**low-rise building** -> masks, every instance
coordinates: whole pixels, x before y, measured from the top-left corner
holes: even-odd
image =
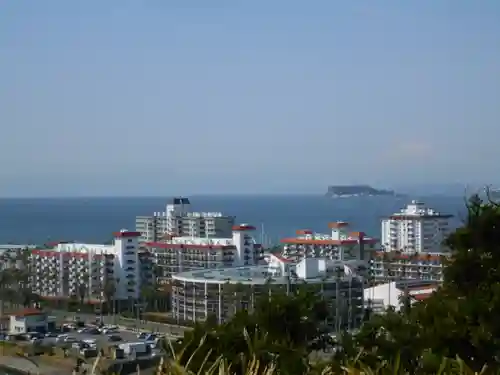
[[[393,281],[381,284],[365,289],[364,292],[365,307],[369,309],[374,313],[384,313],[387,309],[391,308],[398,312],[404,306],[406,296],[411,304],[424,300],[430,296],[438,288],[439,284],[434,282],[420,283],[413,283],[410,281],[406,280],[404,281]]]
[[[439,282],[443,282],[443,269],[445,260],[449,257],[450,253],[415,253],[411,254],[394,251],[391,252],[380,251],[374,252],[370,263],[370,273],[375,283],[400,280],[417,280]]]
[[[329,223],[328,226],[332,232],[327,234],[316,233],[311,230],[297,230],[296,237],[282,239],[283,249],[282,255],[288,258],[292,257],[298,260],[305,258],[312,258],[317,257],[343,261],[346,260],[366,260],[370,259],[371,255],[377,248],[378,240],[368,236],[363,232],[355,232],[351,231],[347,222],[338,221]]]
[[[192,270],[209,269],[238,266],[248,266],[257,264],[263,256],[262,251],[262,246],[256,243],[251,234],[256,228],[246,224],[232,226],[232,237],[224,238],[184,237],[171,236],[161,242],[152,242],[144,243],[143,246],[155,255],[159,280],[166,284],[174,273]]]
[[[172,313],[179,321],[202,321],[213,315],[222,324],[239,309],[253,310],[256,297],[263,294],[272,294],[275,290],[292,292],[304,285],[318,285],[318,290],[329,305],[332,315],[324,322],[333,330],[350,330],[360,327],[363,315],[363,276],[358,273],[359,261],[338,261],[325,258],[305,258],[298,262],[280,256],[270,255],[269,264],[265,265],[243,266],[218,269],[209,269],[184,272],[173,275],[172,302]]]
[[[74,243],[60,243],[51,249],[35,249],[31,251],[30,267],[31,271],[30,283],[33,291],[43,297],[56,297],[83,296],[84,300],[93,301],[102,301],[106,296],[106,290],[112,289],[114,300],[127,300],[139,298],[141,287],[153,281],[153,277],[148,253],[143,254],[139,247],[138,239],[141,233],[126,230],[114,233],[114,242],[110,245]],[[111,284],[113,288],[108,288]]]
[[[30,332],[47,332],[49,328],[49,319],[46,313],[40,310],[36,309],[25,309],[11,315],[10,317],[9,332],[12,334],[22,334]]]

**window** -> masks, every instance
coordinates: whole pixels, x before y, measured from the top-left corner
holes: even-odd
[[[128,243],[132,243],[133,240],[131,239],[127,239],[127,240]]]
[[[135,249],[135,246],[134,245],[130,245],[125,247],[127,248],[125,249],[130,250]]]

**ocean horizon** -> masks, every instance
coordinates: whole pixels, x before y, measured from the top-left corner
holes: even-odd
[[[277,244],[281,238],[294,236],[297,229],[309,229],[321,233],[328,233],[327,222],[342,220],[349,222],[353,230],[366,232],[370,236],[380,238],[380,219],[399,211],[414,199],[423,202],[431,208],[444,213],[454,215],[452,226],[458,226],[463,218],[466,210],[464,196],[442,196],[368,197],[328,198],[321,195],[304,194],[298,195],[240,195],[222,194],[220,195],[198,195],[188,196],[193,210],[205,212],[221,211],[225,214],[235,216],[238,223],[247,223],[258,227],[255,236],[257,240],[264,238],[266,244]],[[0,244],[14,243],[19,244],[40,244],[52,241],[75,241],[85,243],[103,243],[112,239],[112,233],[121,229],[135,230],[135,217],[139,215],[151,215],[155,212],[163,211],[170,197],[53,197],[49,198],[0,198]]]

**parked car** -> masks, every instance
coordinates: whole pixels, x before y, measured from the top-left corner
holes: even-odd
[[[108,335],[108,341],[112,342],[116,342],[124,340],[119,336],[117,335]]]

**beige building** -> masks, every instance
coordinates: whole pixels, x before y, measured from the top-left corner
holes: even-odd
[[[180,237],[209,238],[213,237],[222,238],[231,236],[232,228],[236,219],[232,216],[227,216],[219,212],[195,212],[191,211],[191,205],[188,198],[179,197],[173,199],[166,207],[165,212],[156,212],[151,216],[136,216],[136,231],[141,233],[140,242],[161,242],[167,237],[173,235]]]

